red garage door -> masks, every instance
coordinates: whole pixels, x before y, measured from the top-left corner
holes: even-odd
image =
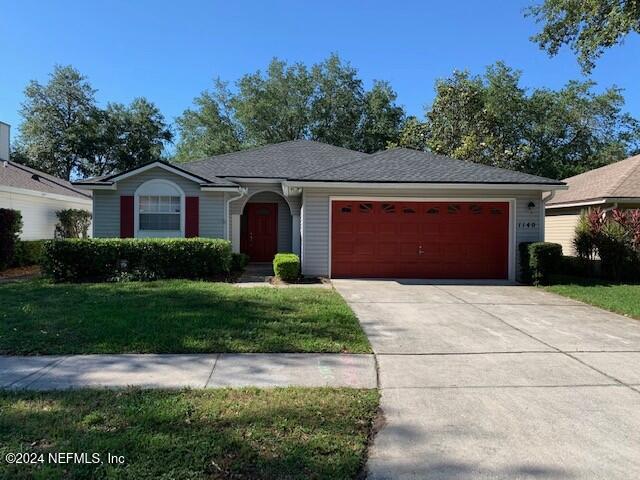
[[[505,202],[418,202],[349,200],[351,201],[332,201],[331,272],[332,277],[371,277],[481,279],[503,279],[508,278],[509,204]]]

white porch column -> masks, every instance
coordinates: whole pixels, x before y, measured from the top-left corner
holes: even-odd
[[[241,222],[239,214],[231,214],[232,230],[231,240],[232,244],[232,251],[235,253],[240,253],[240,236]]]
[[[295,215],[295,213],[292,217],[292,252],[300,256],[301,251],[301,228],[300,215]]]

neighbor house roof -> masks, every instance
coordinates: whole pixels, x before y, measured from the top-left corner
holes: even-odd
[[[568,186],[568,190],[557,192],[554,198],[548,202],[548,206],[578,203],[598,202],[608,199],[625,200],[640,200],[640,154],[632,157],[565,179]]]
[[[510,184],[565,185],[559,181],[518,172],[455,159],[430,153],[403,148],[398,148],[367,154],[315,141],[295,140],[214,156],[201,160],[179,164],[158,163],[196,176],[205,182],[215,185],[238,186],[231,181],[240,178],[276,179],[305,182],[349,182],[372,183],[376,182],[397,183],[463,183]],[[125,172],[86,180],[75,184],[80,185],[109,185],[131,172]]]
[[[27,190],[41,194],[52,194],[78,198],[87,200],[91,198],[91,194],[74,187],[70,182],[15,162],[9,161],[0,162],[0,190],[3,187],[8,187],[12,189]]]

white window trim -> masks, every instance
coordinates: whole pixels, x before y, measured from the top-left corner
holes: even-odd
[[[422,202],[426,203],[433,202],[448,202],[452,201],[485,203],[500,202],[509,203],[508,251],[508,275],[506,280],[516,282],[516,198],[510,197],[481,198],[477,197],[415,197],[353,196],[329,196],[329,222],[328,275],[331,279],[332,249],[332,205],[333,201],[383,201],[387,200],[392,201]]]
[[[145,182],[138,186],[134,195],[134,238],[152,238],[156,237],[161,238],[165,237],[169,238],[174,237],[180,238],[185,236],[185,193],[178,185],[171,181],[162,179],[153,179]],[[180,231],[145,230],[141,230],[139,226],[139,200],[141,196],[153,196],[162,194],[139,193],[144,189],[155,186],[153,185],[164,185],[179,191],[180,201]]]

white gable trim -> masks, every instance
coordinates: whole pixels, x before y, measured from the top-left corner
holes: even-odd
[[[161,162],[154,162],[133,170],[113,177],[107,180],[111,182],[117,182],[125,179],[139,174],[145,171],[155,168],[160,168],[187,179],[200,184],[207,183],[204,179],[191,175],[178,169],[165,164]]]

